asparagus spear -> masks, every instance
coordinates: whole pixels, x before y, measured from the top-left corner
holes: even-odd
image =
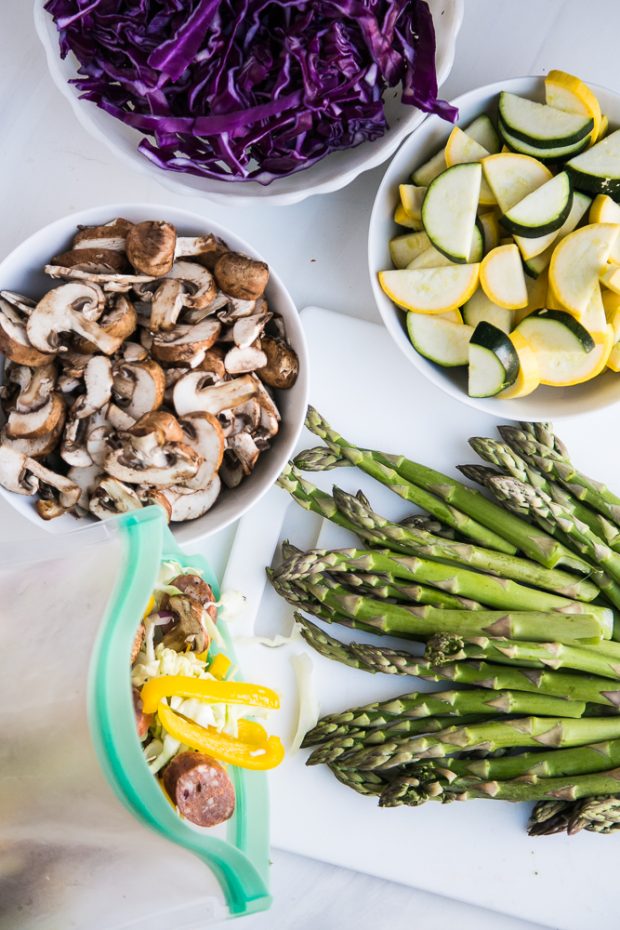
[[[528,833],[532,836],[548,835],[560,832],[567,832],[570,836],[584,829],[593,832],[608,834],[620,831],[620,798],[616,796],[593,797],[580,801],[539,801],[532,812],[528,826]]]
[[[578,675],[570,672],[552,671],[498,664],[477,660],[449,662],[436,665],[406,651],[359,643],[343,643],[330,636],[300,615],[296,614],[303,638],[322,655],[352,667],[375,673],[414,675],[423,679],[436,682],[444,680],[498,690],[509,689],[541,693],[616,708],[620,708],[620,683],[614,688],[608,679],[593,675]],[[427,654],[436,639],[441,643],[444,637],[432,637],[427,647]],[[439,643],[433,648],[441,650]]]
[[[348,787],[365,796],[379,796],[386,785],[386,781],[374,772],[359,772],[349,769],[344,769],[334,763],[329,765],[330,770],[339,781]]]
[[[620,680],[620,659],[613,648],[619,644],[606,642],[598,645],[596,649],[577,644],[566,645],[556,642],[519,642],[505,638],[467,637],[457,634],[442,633],[428,639],[424,658],[434,667],[463,660],[488,660],[502,664],[507,663],[555,670],[560,668],[571,669],[606,679]],[[612,706],[620,706],[610,683],[606,693]],[[608,653],[607,647],[612,647]]]
[[[361,529],[373,534],[376,541],[393,541],[397,542],[401,548],[421,557],[435,560],[450,561],[502,577],[514,580],[562,594],[572,599],[591,600],[599,594],[596,585],[557,569],[547,569],[528,559],[508,555],[466,543],[442,539],[422,531],[392,523],[375,512],[355,497],[334,486],[333,497],[339,512]]]
[[[392,489],[397,494],[479,544],[511,554],[516,553],[516,547],[506,540],[494,530],[489,528],[460,509],[444,501],[442,497],[402,479],[387,461],[382,462],[379,455],[361,450],[348,444],[331,429],[313,408],[309,406],[306,424],[309,429],[324,438],[328,445],[326,452],[334,452],[347,458],[350,464],[358,467]],[[342,440],[343,446],[338,445],[335,439]],[[324,426],[329,431],[323,436]]]
[[[323,446],[308,448],[297,454],[293,461],[294,466],[302,471],[309,472],[320,472],[334,469],[340,467],[352,467],[351,462],[339,453]]]
[[[620,499],[603,484],[588,477],[574,467],[566,452],[545,444],[535,437],[527,433],[524,429],[511,426],[499,427],[502,438],[524,458],[545,474],[564,485],[577,499],[585,502],[615,524],[620,526]]]
[[[410,764],[419,759],[438,758],[465,751],[480,750],[492,753],[500,749],[585,746],[595,742],[620,738],[620,717],[586,717],[579,719],[529,716],[507,720],[498,720],[462,727],[454,726],[435,734],[411,738],[403,738],[344,755],[339,763],[355,769],[386,771],[396,767]]]
[[[604,627],[610,627],[613,617],[609,609],[576,601],[570,598],[533,589],[513,581],[413,556],[396,556],[388,550],[341,549],[337,550],[312,550],[291,558],[282,564],[278,570],[280,575],[297,581],[312,576],[321,576],[324,572],[335,573],[375,572],[406,581],[434,585],[453,594],[458,594],[492,607],[535,611],[556,610],[565,613],[590,613],[599,617]]]
[[[399,521],[400,526],[426,531],[436,536],[440,536],[447,539],[456,539],[457,535],[453,529],[430,517],[424,514],[412,514]]]
[[[390,598],[401,603],[424,603],[436,606],[449,607],[472,610],[480,609],[482,605],[475,601],[455,595],[447,595],[440,591],[431,587],[418,584],[407,584],[383,575],[372,573],[340,572],[337,579],[348,587],[364,594],[383,599]]]
[[[532,531],[532,527],[489,500],[478,492],[466,487],[456,480],[401,456],[387,455],[371,450],[362,450],[352,445],[330,427],[314,408],[309,407],[306,422],[307,427],[325,441],[329,448],[343,456],[405,498],[433,513],[419,498],[419,494],[428,494],[443,501],[452,509],[465,515],[494,534],[498,534],[513,545],[509,550],[467,531],[463,525],[454,527],[483,545],[513,554],[518,549],[550,569],[560,565],[588,574],[591,566],[547,534]],[[434,513],[440,519],[444,519],[440,514]],[[448,519],[443,521],[453,525]]]
[[[404,775],[393,781],[384,789],[379,801],[380,806],[418,805],[432,799],[445,800],[492,799],[515,802],[557,798],[573,800],[590,797],[601,794],[620,791],[620,767],[606,771],[573,776],[537,779],[533,777],[524,781],[520,779],[503,781],[493,780],[486,782],[454,782],[446,796],[441,790],[441,786],[431,782],[427,785],[421,784],[416,776]]]
[[[620,533],[617,527],[600,514],[594,511],[577,499],[561,486],[533,467],[530,462],[520,457],[509,444],[481,437],[474,437],[469,440],[470,445],[483,459],[520,481],[545,492],[558,504],[563,506],[614,549],[620,549]]]

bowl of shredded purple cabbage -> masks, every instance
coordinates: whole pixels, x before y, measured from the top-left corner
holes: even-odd
[[[428,112],[454,121],[457,112],[437,94],[452,65],[463,0],[143,0],[35,0],[35,20],[54,80],[69,99],[82,124],[111,148],[177,191],[230,203],[256,197],[286,204],[342,187],[361,172],[386,160]]]

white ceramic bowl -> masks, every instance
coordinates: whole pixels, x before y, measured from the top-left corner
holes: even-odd
[[[397,308],[382,291],[378,283],[378,272],[392,267],[388,245],[389,240],[403,230],[393,222],[393,213],[399,198],[398,185],[408,179],[413,169],[422,163],[444,144],[451,130],[451,126],[432,115],[407,139],[389,166],[376,195],[369,228],[369,269],[374,296],[384,322],[397,345],[415,367],[434,384],[460,401],[501,418],[538,421],[588,413],[620,402],[620,376],[609,371],[589,382],[569,388],[540,387],[528,397],[506,400],[487,398],[468,397],[466,369],[441,368],[421,356],[413,347],[408,338],[405,326],[405,312]],[[542,77],[524,77],[502,81],[473,90],[452,101],[460,110],[459,125],[465,126],[483,112],[495,115],[498,92],[502,90],[544,101],[544,83]],[[620,95],[595,85],[590,85],[600,101],[603,112],[607,114],[612,124],[620,124]]]
[[[180,174],[160,169],[136,150],[143,134],[126,126],[90,102],[79,99],[79,92],[68,81],[76,75],[76,62],[72,55],[61,61],[58,45],[58,34],[52,18],[43,8],[45,0],[34,0],[35,27],[46,52],[49,70],[55,83],[70,103],[78,120],[86,130],[118,156],[135,168],[153,177],[173,192],[190,196],[201,195],[215,202],[239,205],[253,199],[279,205],[298,203],[311,195],[338,190],[350,183],[362,172],[378,166],[391,156],[403,140],[423,119],[425,114],[416,108],[402,104],[398,94],[388,90],[385,100],[389,129],[382,138],[346,151],[333,153],[315,165],[290,177],[279,179],[266,187],[254,182],[228,182]],[[446,80],[453,64],[456,38],[463,18],[464,0],[428,0],[436,31],[436,65],[439,87]]]
[[[277,392],[277,403],[282,416],[281,428],[271,449],[261,455],[253,473],[235,490],[223,490],[214,508],[196,520],[170,525],[177,540],[180,544],[189,544],[218,531],[239,518],[264,495],[275,482],[297,443],[304,421],[308,400],[308,353],[300,318],[292,299],[276,272],[271,268],[266,296],[271,307],[283,317],[289,340],[299,357],[299,376],[292,389]],[[57,283],[43,274],[42,269],[52,256],[67,248],[78,225],[93,225],[103,223],[116,216],[122,216],[130,220],[165,219],[175,225],[181,235],[205,234],[211,232],[223,238],[231,248],[261,259],[260,254],[247,243],[225,227],[193,213],[168,206],[139,203],[123,203],[87,209],[62,218],[37,231],[10,253],[0,264],[0,288],[18,291],[37,298]],[[0,487],[0,494],[21,514],[52,534],[62,534],[87,524],[88,516],[78,521],[70,515],[44,522],[35,511],[36,497],[21,496]]]

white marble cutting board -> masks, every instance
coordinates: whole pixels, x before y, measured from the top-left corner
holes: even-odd
[[[380,810],[374,802],[342,787],[325,768],[307,768],[304,750],[291,758],[271,776],[272,838],[274,846],[564,930],[596,926],[597,930],[617,930],[620,887],[616,877],[620,854],[620,838],[588,834],[529,839],[525,830],[529,807],[482,800],[444,806],[431,803],[417,809]],[[311,401],[342,434],[358,444],[398,452],[453,474],[455,464],[477,460],[465,441],[472,435],[495,435],[496,420],[457,403],[428,384],[394,346],[383,327],[311,307],[302,313],[314,363]],[[258,552],[266,558],[286,536],[301,546],[345,544],[347,535],[292,505],[278,487],[240,523],[223,586],[245,591],[252,606],[238,622],[239,633],[247,633],[253,625],[261,636],[285,632],[291,623],[291,610],[265,586]],[[279,714],[281,732],[289,737],[296,706],[296,694],[290,655],[307,650],[314,657],[316,686],[324,713],[412,690],[418,686],[416,679],[374,676],[322,659],[300,642],[277,649],[239,648],[246,677],[271,683],[282,691],[284,710]],[[599,415],[562,421],[557,431],[582,469],[620,488],[616,410]],[[380,512],[399,517],[408,511],[405,503],[365,476],[348,468],[313,477],[326,489],[335,481],[349,490],[362,486]],[[342,639],[353,638],[343,629],[332,630]],[[317,443],[306,432],[302,446]]]

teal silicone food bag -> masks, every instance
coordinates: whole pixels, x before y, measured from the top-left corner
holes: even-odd
[[[219,587],[207,563],[199,556],[186,556],[176,545],[159,508],[150,507],[50,541],[0,546],[0,801],[0,929],[5,930],[143,930],[196,930],[223,916],[247,914],[268,907],[268,802],[265,774],[229,768],[235,791],[235,813],[225,827],[209,830],[195,826],[180,817],[147,767],[136,731],[129,672],[129,658],[136,629],[148,603],[162,562],[171,560],[199,570],[219,600]],[[234,660],[233,645],[223,622],[218,622],[225,653]]]

